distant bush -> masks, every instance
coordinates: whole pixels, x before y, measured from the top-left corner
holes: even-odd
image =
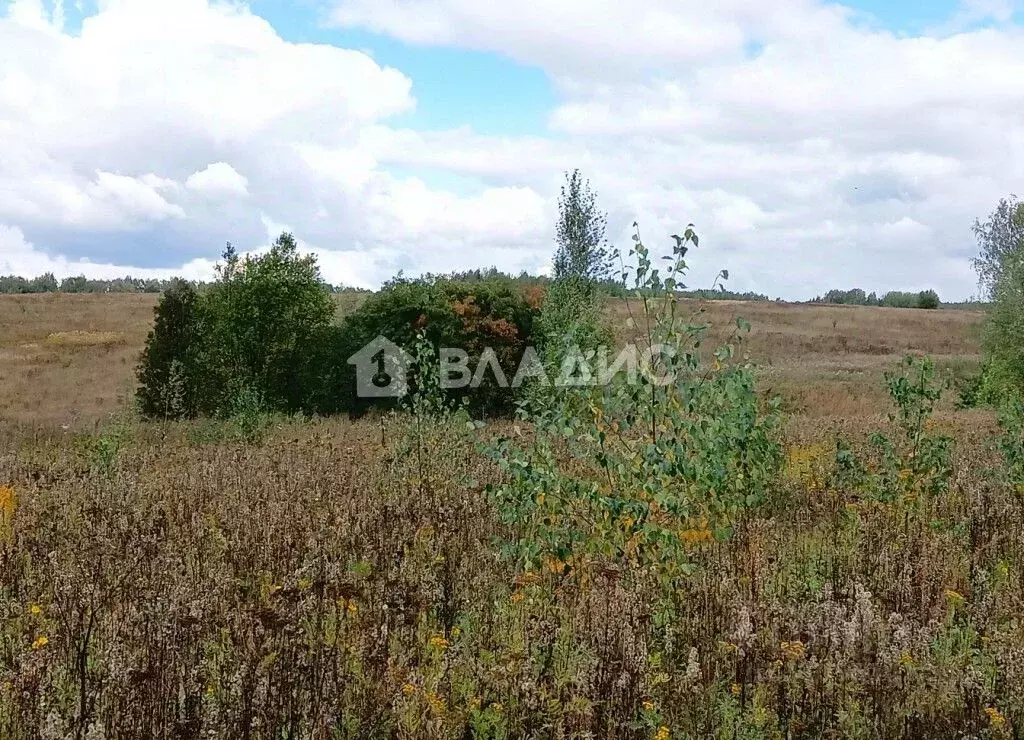
[[[879,298],[875,292],[869,294],[859,288],[847,290],[832,289],[823,296],[816,297],[809,302],[843,305],[876,306],[903,308],[921,308],[934,309],[940,306],[938,294],[933,290],[922,291],[918,293],[901,291],[889,291]]]
[[[714,290],[710,289],[678,291],[678,297],[682,298],[702,300],[725,300],[742,301],[769,302],[773,300],[768,295],[757,293],[752,291],[740,292],[730,290],[723,288]]]
[[[294,237],[288,233],[280,235],[267,254],[240,259],[229,247],[218,273],[219,279],[205,295],[204,359],[210,373],[219,379],[218,386],[210,399],[213,409],[224,410],[235,393],[254,391],[261,395],[268,410],[289,413],[303,410],[305,390],[300,381],[307,374],[303,368],[311,345],[332,322],[334,307],[313,255],[299,255]]]
[[[940,300],[938,294],[933,290],[928,290],[924,291],[921,291],[918,296],[918,308],[927,309],[938,309],[940,306]]]
[[[162,279],[126,277],[110,279],[98,279],[88,278],[83,275],[70,276],[58,281],[51,272],[29,279],[13,275],[0,276],[0,294],[68,293],[75,294],[108,293],[162,293],[170,290],[179,278]],[[332,293],[351,293],[370,292],[364,289],[343,285],[333,285],[325,283],[325,288]],[[199,288],[207,287],[211,283],[192,281],[193,286]]]
[[[855,288],[848,290],[832,289],[823,296],[815,298],[810,302],[846,305],[880,305],[875,293],[866,294],[864,290],[859,288]]]
[[[380,335],[402,347],[410,348],[420,332],[434,348],[462,348],[468,353],[470,369],[476,374],[481,355],[488,348],[492,349],[509,382],[531,340],[541,293],[534,291],[528,294],[503,280],[462,282],[444,278],[435,280],[398,278],[386,284],[345,319],[337,336],[339,364],[334,375],[328,382],[339,394],[339,407],[356,408],[369,404],[355,397],[355,371],[345,360]],[[488,371],[479,387],[474,389],[450,389],[450,395],[455,400],[466,398],[474,411],[486,413],[504,413],[514,409],[515,389],[497,387],[492,373]]]
[[[334,306],[313,257],[298,254],[295,239],[289,234],[282,234],[266,254],[241,259],[230,246],[218,268],[218,281],[199,292],[180,282],[165,294],[156,308],[156,321],[138,367],[140,408],[150,416],[231,415],[243,404],[248,413],[256,404],[269,412],[314,411],[311,400],[323,382],[324,368],[310,366],[311,361],[323,361],[322,353],[312,349],[324,341],[333,316]]]
[[[201,373],[197,360],[201,341],[199,297],[195,289],[185,281],[176,281],[162,296],[154,311],[155,315],[154,327],[149,333],[137,370],[139,384],[137,399],[141,412],[147,416],[171,419],[190,418],[196,415],[199,405],[199,392]]]
[[[904,308],[914,308],[918,307],[918,293],[899,291],[890,291],[883,296],[880,303],[883,307]]]

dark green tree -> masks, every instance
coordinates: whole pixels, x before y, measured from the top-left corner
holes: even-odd
[[[137,370],[137,377],[140,384],[136,396],[141,412],[147,416],[173,419],[193,417],[197,412],[200,369],[196,361],[201,340],[199,313],[199,297],[191,284],[177,279],[162,296],[154,310],[155,317],[154,326],[149,333]]]
[[[920,292],[918,295],[918,300],[917,304],[918,308],[927,309],[938,309],[940,306],[940,300],[936,291],[932,290],[926,290]]]
[[[216,385],[216,390],[204,401],[208,411],[229,412],[234,400],[242,393],[248,398],[259,397],[266,410],[288,412],[302,411],[310,380],[306,364],[313,355],[310,348],[320,340],[333,319],[334,305],[327,287],[321,277],[315,256],[299,254],[295,237],[284,232],[265,254],[240,258],[229,243],[218,269],[218,279],[205,298],[203,361]]]

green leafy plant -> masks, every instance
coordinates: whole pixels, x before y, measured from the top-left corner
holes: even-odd
[[[139,383],[136,398],[141,412],[147,416],[168,419],[188,418],[194,416],[198,408],[202,371],[198,363],[197,353],[202,339],[200,332],[200,299],[195,289],[184,280],[176,280],[163,295],[154,310],[154,325],[147,338],[146,344],[139,361],[137,372]]]
[[[339,359],[325,356],[318,348],[331,345],[329,334],[334,310],[333,302],[312,255],[302,255],[292,234],[282,234],[265,254],[240,257],[229,244],[218,267],[218,281],[199,292],[183,281],[176,282],[162,297],[156,309],[156,322],[139,363],[139,405],[144,415],[171,419],[207,415],[233,415],[240,388],[258,395],[265,410],[286,413],[317,410],[316,403],[327,404],[328,369]]]
[[[480,375],[481,382],[474,387],[446,388],[443,393],[452,401],[466,400],[469,410],[476,415],[497,415],[509,413],[515,408],[517,389],[508,387],[533,335],[537,309],[518,288],[504,281],[461,282],[444,279],[407,280],[399,278],[385,285],[344,320],[340,333],[337,352],[340,362],[336,386],[346,408],[356,408],[374,402],[356,398],[354,368],[345,364],[345,360],[380,335],[407,349],[425,340],[437,351],[442,348],[462,349],[467,353],[466,368],[475,377],[481,370],[480,361],[485,352],[491,352],[507,383],[498,382],[492,367]],[[415,370],[408,380],[414,389],[418,381]]]
[[[547,561],[580,563],[591,560],[626,568],[653,568],[670,592],[672,580],[686,575],[691,566],[687,552],[696,544],[712,539],[729,539],[742,512],[759,506],[782,458],[772,434],[777,418],[777,401],[763,405],[755,392],[753,366],[736,358],[734,343],[706,353],[702,344],[709,326],[698,321],[701,314],[683,315],[676,293],[687,268],[685,254],[698,240],[691,227],[676,241],[663,278],[637,233],[631,255],[635,257],[634,284],[641,305],[633,323],[642,328],[643,354],[652,360],[632,378],[617,373],[608,385],[569,386],[553,393],[536,392],[522,408],[523,418],[535,427],[535,442],[526,448],[504,438],[491,453],[512,482],[492,489],[505,521],[526,527],[527,535],[505,547],[528,571]],[[598,359],[595,348],[576,359],[585,365]],[[733,339],[750,327],[737,319]]]
[[[931,418],[942,395],[944,384],[937,376],[934,364],[930,357],[916,357],[907,355],[899,372],[886,373],[885,380],[894,408],[887,416],[892,430],[890,434],[880,431],[870,435],[872,453],[869,462],[855,463],[848,447],[841,444],[837,457],[840,469],[853,489],[862,491],[867,497],[884,502],[898,502],[914,507],[920,505],[922,496],[933,499],[948,490],[952,474],[952,438],[933,431]],[[853,473],[861,470],[860,482],[855,482]]]

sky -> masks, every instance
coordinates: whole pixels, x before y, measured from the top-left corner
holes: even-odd
[[[845,4],[815,0],[648,0],[643,4],[610,0],[0,0],[0,273],[209,278],[226,241],[243,252],[260,251],[285,229],[316,255],[327,281],[372,289],[401,270],[407,275],[491,266],[512,272],[550,270],[559,187],[566,171],[580,167],[608,215],[608,240],[627,251],[634,222],[654,253],[670,250],[671,235],[694,223],[702,245],[690,255],[689,287],[707,287],[722,268],[730,272],[729,288],[803,300],[837,287],[875,291],[936,289],[945,300],[962,300],[978,293],[970,259],[978,251],[971,227],[1024,181],[1024,3],[1017,0],[852,0]]]

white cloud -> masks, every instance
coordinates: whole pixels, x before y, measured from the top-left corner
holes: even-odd
[[[730,267],[736,286],[803,298],[847,282],[881,290],[930,283],[948,297],[964,297],[975,290],[969,259],[975,248],[970,226],[1024,179],[1024,113],[1016,102],[1024,97],[1024,30],[1008,23],[1017,4],[1002,0],[965,0],[960,14],[1004,25],[915,36],[862,26],[852,9],[812,0],[697,2],[693,0],[652,0],[639,8],[607,0],[514,1],[500,5],[459,0],[338,0],[333,20],[341,26],[368,28],[412,42],[475,48],[500,53],[548,71],[562,97],[549,122],[559,137],[496,139],[455,132],[421,134],[373,127],[363,137],[379,162],[431,166],[507,184],[529,183],[541,192],[552,193],[551,170],[579,166],[594,180],[618,243],[628,243],[629,223],[638,218],[650,240],[662,240],[682,223],[695,221],[711,251],[696,258],[695,284],[710,280],[719,267]],[[690,33],[703,36],[701,43],[687,44]]]
[[[93,203],[104,207],[128,220],[142,220],[159,221],[171,217],[184,218],[185,211],[179,206],[168,202],[159,191],[163,189],[170,190],[176,189],[176,185],[173,181],[158,177],[151,173],[140,178],[132,177],[97,170],[95,181],[87,185],[86,192]]]
[[[612,0],[513,0],[503,3],[462,0],[334,0],[336,24],[379,31],[406,42],[492,51],[546,70],[559,98],[545,129],[530,136],[484,136],[467,125],[443,131],[415,131],[388,122],[416,105],[410,78],[362,53],[323,44],[291,43],[242,4],[207,0],[103,0],[75,33],[64,30],[61,7],[50,0],[15,0],[0,20],[0,221],[37,246],[7,251],[7,269],[31,273],[47,259],[76,265],[86,253],[118,270],[118,263],[184,265],[217,252],[225,239],[249,250],[268,243],[268,229],[285,222],[322,261],[325,277],[338,283],[374,285],[396,272],[442,271],[491,263],[508,270],[539,269],[548,263],[560,172],[578,166],[590,177],[609,215],[610,237],[625,246],[634,219],[655,249],[691,220],[703,236],[691,284],[704,284],[725,266],[735,287],[801,298],[847,283],[871,290],[935,286],[945,298],[973,292],[971,223],[1024,180],[1024,32],[1009,21],[1017,5],[1009,0],[965,0],[950,27],[915,36],[862,25],[854,11],[822,0],[728,1],[652,0],[639,6]],[[456,192],[436,185],[452,174],[470,184]]]
[[[39,0],[16,0],[0,19],[0,221],[15,225],[48,250],[89,254],[93,243],[106,255],[174,265],[217,251],[226,239],[245,249],[265,244],[261,213],[294,225],[296,233],[320,247],[325,277],[335,282],[375,285],[403,267],[409,271],[453,269],[469,254],[513,268],[534,264],[544,200],[528,187],[513,184],[488,188],[466,198],[431,188],[415,177],[392,177],[361,140],[390,115],[414,108],[410,79],[397,70],[382,67],[366,54],[322,44],[290,43],[243,5],[213,0],[104,0],[77,33],[63,32],[61,19]],[[8,268],[30,273],[39,263],[39,250],[21,251],[23,268],[8,258]]]
[[[213,197],[236,196],[244,196],[248,194],[248,180],[227,163],[219,162],[208,165],[202,170],[195,172],[186,179],[185,186],[192,190]]]

